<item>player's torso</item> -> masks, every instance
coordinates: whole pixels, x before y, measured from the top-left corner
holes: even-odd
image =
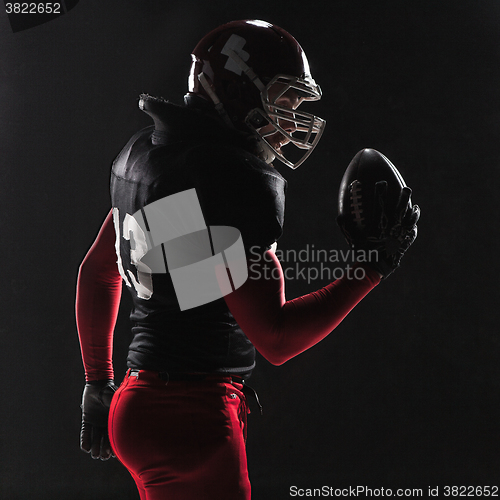
[[[201,147],[189,141],[176,141],[153,145],[151,141],[152,128],[148,128],[135,135],[114,162],[111,177],[111,190],[119,270],[131,294],[134,306],[131,315],[134,337],[130,349],[128,362],[130,367],[172,371],[229,371],[233,373],[249,373],[254,366],[255,350],[235,321],[228,309],[223,298],[183,311],[170,272],[153,272],[141,260],[151,247],[148,223],[151,219],[149,208],[162,203],[173,207],[174,213],[169,220],[168,211],[164,223],[168,226],[175,217],[178,224],[188,226],[195,205],[201,198],[206,216],[205,224],[211,222],[220,223],[216,216],[217,209],[210,205],[220,203],[217,186],[211,186],[212,180],[197,172],[197,166],[185,159],[189,149]],[[206,169],[211,168],[216,169],[218,165],[201,165]],[[185,198],[185,193],[190,193],[196,198]],[[180,201],[172,206],[172,198]],[[216,175],[212,183],[218,183]]]

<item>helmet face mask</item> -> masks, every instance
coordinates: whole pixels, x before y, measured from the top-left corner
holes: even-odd
[[[248,113],[245,122],[257,138],[264,143],[266,148],[271,150],[271,154],[293,170],[301,165],[313,151],[320,139],[326,124],[324,120],[310,113],[296,111],[303,101],[318,101],[321,97],[321,89],[311,78],[307,80],[296,77],[284,75],[276,75],[261,92],[262,108],[255,108]],[[281,148],[287,144],[292,144],[302,151],[299,157],[293,160],[283,154]],[[277,134],[282,137],[282,140],[272,141],[271,138]],[[279,144],[278,148],[274,143]]]
[[[283,29],[262,21],[248,20],[231,22],[216,29],[205,36],[193,50],[191,70],[189,80],[189,93],[199,96],[213,103],[217,112],[228,126],[253,135],[258,140],[259,156],[269,163],[276,158],[291,168],[296,168],[305,161],[317,144],[325,127],[325,121],[309,113],[296,111],[302,101],[318,101],[321,97],[321,90],[311,76],[306,56],[297,41]],[[300,156],[296,159],[297,154],[290,155],[288,149],[286,158],[281,150],[287,144],[294,144],[293,153],[299,148]]]

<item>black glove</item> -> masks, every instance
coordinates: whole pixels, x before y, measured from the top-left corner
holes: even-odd
[[[404,254],[417,237],[417,225],[420,215],[419,207],[411,204],[410,199],[412,191],[409,187],[403,187],[397,207],[388,213],[386,205],[387,181],[380,181],[375,184],[375,191],[373,211],[373,217],[369,217],[370,222],[359,227],[355,228],[352,221],[346,220],[346,216],[338,216],[337,221],[346,239],[354,250],[363,250],[367,253],[373,250],[377,250],[378,260],[371,258],[367,263],[385,278],[389,276],[399,265]]]
[[[101,381],[91,382],[86,384],[83,392],[81,408],[82,408],[82,424],[80,438],[80,446],[83,451],[90,453],[93,459],[107,460],[114,455],[111,448],[108,435],[108,414],[112,398],[117,388],[113,380],[105,380]]]

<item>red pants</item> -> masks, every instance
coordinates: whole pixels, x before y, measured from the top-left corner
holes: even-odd
[[[127,375],[114,397],[111,406],[109,420],[109,433],[112,447],[118,459],[124,464],[135,480],[142,500],[250,500],[250,494],[245,445],[247,405],[239,383],[232,382],[230,377],[218,376],[202,381],[165,381],[159,378],[158,373],[140,370],[139,376]]]

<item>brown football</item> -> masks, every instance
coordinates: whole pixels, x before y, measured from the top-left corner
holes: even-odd
[[[339,217],[343,222],[344,226],[352,236],[361,235],[368,237],[376,232],[381,220],[375,220],[380,213],[376,204],[376,184],[384,180],[387,184],[383,200],[387,226],[391,227],[395,222],[396,209],[403,189],[406,185],[400,173],[390,160],[376,150],[367,148],[358,152],[350,163],[345,172],[340,186],[338,203]]]

